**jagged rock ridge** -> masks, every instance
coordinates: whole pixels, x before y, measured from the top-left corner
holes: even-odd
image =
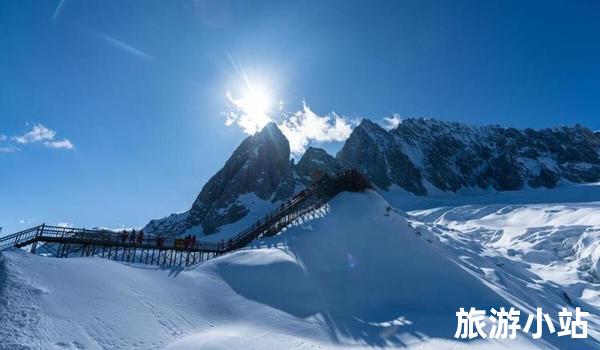
[[[297,180],[304,185],[308,185],[312,181],[315,174],[321,174],[334,175],[340,171],[341,167],[338,161],[324,150],[320,148],[313,147],[309,147],[294,168]]]
[[[240,198],[249,193],[268,203],[286,199],[296,191],[308,185],[315,173],[332,174],[346,168],[356,168],[363,172],[378,189],[386,191],[396,186],[417,195],[426,195],[434,191],[455,191],[471,187],[503,191],[520,189],[527,186],[552,188],[564,180],[577,183],[600,181],[600,134],[580,126],[537,130],[529,129],[521,130],[496,126],[476,126],[430,119],[405,119],[394,129],[389,131],[365,118],[353,131],[335,158],[322,149],[309,147],[296,166],[290,159],[289,142],[274,123],[269,124],[260,132],[244,140],[221,169],[204,186],[189,211],[152,221],[146,226],[145,231],[177,235],[195,227],[193,234],[209,234],[217,232],[223,226],[244,218],[249,212],[248,205]]]
[[[290,151],[289,142],[274,123],[270,123],[258,133],[245,139],[237,148],[225,164],[204,186],[188,212],[158,220],[153,220],[147,225],[146,230],[152,232],[166,232],[175,236],[191,227],[200,226],[205,234],[210,234],[216,232],[220,226],[237,221],[247,214],[248,208],[238,200],[240,195],[253,192],[259,199],[275,201],[289,197],[294,192],[294,182],[290,160]]]
[[[495,125],[477,127],[454,122],[448,122],[430,119],[406,119],[395,129],[388,131],[368,120],[364,120],[353,132],[337,156],[343,167],[355,167],[361,169],[379,189],[387,190],[394,184],[418,195],[427,194],[427,188],[445,191],[457,191],[465,187],[493,188],[500,191],[521,189],[525,187],[555,187],[561,179],[579,183],[600,181],[600,138],[597,134],[582,126],[553,128],[541,130],[506,128]]]

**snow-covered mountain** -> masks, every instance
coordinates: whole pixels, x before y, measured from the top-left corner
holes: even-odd
[[[308,185],[313,180],[312,177],[315,174],[322,173],[330,175],[334,175],[340,171],[341,167],[335,158],[322,149],[313,147],[309,147],[294,168],[297,180],[304,185]]]
[[[598,136],[581,127],[515,132],[536,137],[525,138],[497,127],[474,127],[436,121],[412,120],[389,132],[366,120],[357,127],[336,158],[319,149],[310,148],[296,165],[289,160],[289,144],[274,124],[244,140],[222,169],[205,185],[190,211],[150,223],[148,229],[181,233],[216,232],[201,239],[218,240],[240,230],[277,206],[277,202],[308,183],[315,172],[331,173],[354,165],[367,174],[379,190],[360,193],[341,193],[318,211],[308,214],[276,236],[255,241],[250,246],[187,269],[164,269],[95,258],[51,259],[17,250],[0,253],[0,349],[309,349],[369,349],[376,348],[431,349],[600,349],[600,183],[576,184],[551,188],[561,181],[590,182],[596,177]],[[577,306],[588,313],[588,339],[573,339],[546,332],[540,340],[518,330],[516,339],[456,340],[454,336],[457,326],[456,311],[461,307],[485,310],[514,307],[521,311],[520,325],[539,307],[549,314],[558,330],[557,314],[564,307],[573,312]],[[499,164],[517,168],[522,187],[533,187],[516,191],[496,191],[504,177],[483,176],[509,170],[492,160],[501,157],[514,157],[518,161]],[[485,144],[490,154],[482,164],[453,173],[461,153]],[[536,187],[534,167],[538,162],[557,175],[557,181]],[[449,182],[460,184],[455,193],[436,186],[435,175],[443,169],[448,172]],[[447,158],[431,155],[454,143],[448,139],[455,136],[465,148],[455,147]],[[513,135],[491,144],[489,140],[503,132]],[[466,193],[459,190],[474,186],[488,189]],[[425,132],[433,133],[446,141],[440,144]],[[486,333],[495,325],[486,319]],[[464,128],[457,137],[449,130]]]
[[[318,171],[332,175],[340,170],[338,162],[324,150],[318,148],[310,147],[301,158],[296,166],[290,158],[290,144],[275,123],[270,123],[259,132],[246,138],[238,147],[224,165],[204,186],[188,212],[173,214],[165,218],[152,220],[143,230],[150,233],[159,232],[173,235],[188,234],[202,234],[210,235],[220,231],[222,235],[214,235],[213,240],[239,232],[276,207],[279,201],[286,200],[296,191],[305,187],[312,181],[311,176]]]
[[[431,191],[456,191],[466,188],[492,188],[499,191],[514,190],[525,188],[554,187],[562,180],[577,183],[595,182],[600,180],[600,136],[590,130],[581,126],[535,130],[531,129],[521,130],[496,126],[472,126],[455,122],[448,122],[431,119],[405,119],[395,129],[388,131],[366,119],[355,129],[337,156],[343,167],[355,167],[362,170],[379,189],[388,190],[393,184],[415,194],[424,195]]]
[[[557,206],[513,208],[514,215],[529,226],[513,227],[504,218],[512,212],[493,207],[483,211],[465,209],[420,211],[405,214],[393,208],[375,191],[363,193],[343,193],[334,198],[323,210],[301,220],[280,235],[256,242],[250,247],[185,270],[152,268],[96,258],[50,259],[20,251],[2,252],[0,263],[0,349],[301,349],[370,349],[375,348],[434,349],[599,349],[600,311],[596,284],[580,279],[576,262],[556,265],[556,269],[539,269],[555,259],[549,254],[545,257],[540,251],[552,252],[556,245],[546,231],[561,229],[560,236],[586,240],[597,236],[598,221],[585,206],[564,208],[557,214]],[[545,332],[542,339],[535,340],[518,330],[516,339],[463,341],[454,338],[457,325],[455,313],[460,306],[483,309],[515,306],[522,312],[521,323],[540,306],[556,320],[556,308],[580,306],[589,313],[589,339],[572,339]],[[578,254],[598,246],[590,241]],[[586,233],[579,236],[574,232],[584,232],[579,225],[590,225]],[[494,324],[486,321],[485,329],[488,333]],[[496,233],[503,227],[512,228],[502,233]],[[571,269],[561,275],[561,267]]]
[[[205,185],[189,211],[150,221],[144,231],[173,234],[207,234],[222,233],[217,237],[225,237],[253,223],[292,194],[310,183],[312,175],[318,172],[332,174],[344,168],[356,168],[362,171],[380,191],[400,189],[422,196],[445,192],[453,193],[465,189],[490,189],[498,191],[516,190],[526,188],[553,188],[562,182],[585,183],[600,181],[600,135],[580,126],[535,130],[530,129],[522,130],[497,126],[476,126],[430,119],[405,119],[394,129],[389,131],[365,118],[353,131],[335,158],[322,149],[310,147],[296,164],[290,161],[289,142],[273,122],[261,131],[245,139],[222,168]]]
[[[144,228],[148,232],[165,232],[173,234],[178,234],[196,227],[195,234],[202,232],[209,234],[216,232],[221,226],[235,222],[248,215],[252,205],[250,201],[243,201],[241,196],[245,194],[254,194],[253,200],[260,202],[274,202],[287,198],[294,193],[294,181],[290,159],[290,151],[289,142],[274,123],[270,123],[259,132],[252,136],[247,137],[237,148],[225,164],[204,186],[188,212],[171,216],[164,219],[153,220]]]
[[[365,118],[354,130],[341,149],[336,158],[344,168],[356,168],[366,175],[373,184],[379,188],[385,190],[389,189],[391,185],[395,184],[411,192],[424,196],[427,192],[423,184],[423,175],[399,145],[397,139],[390,133],[377,124]]]

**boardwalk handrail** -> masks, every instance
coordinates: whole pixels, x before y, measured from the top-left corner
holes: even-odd
[[[11,247],[15,247],[18,242],[22,241],[22,238],[30,239],[37,235],[41,226],[37,226],[6,236],[0,238],[0,251]]]
[[[275,218],[288,211],[293,208],[318,190],[322,187],[322,182],[319,182],[308,188],[308,192],[301,196],[295,196],[281,207],[275,211],[271,213],[272,220],[268,220],[269,214],[266,219],[263,218],[264,223],[257,226],[253,225],[247,228],[231,238],[232,242],[236,242],[250,235],[258,228],[262,226],[269,226],[269,221],[277,221]]]
[[[320,207],[341,191],[359,191],[370,187],[369,183],[364,176],[356,170],[346,170],[332,177],[324,175],[321,179],[283,203],[279,208],[268,214],[263,218],[226,241],[217,242],[205,241],[198,241],[194,244],[187,240],[182,245],[183,239],[161,235],[148,235],[136,230],[131,232],[123,231],[119,232],[106,229],[90,229],[45,225],[41,225],[0,238],[0,251],[12,247],[20,248],[31,245],[34,252],[37,242],[53,243],[100,247],[104,248],[109,247],[109,258],[111,248],[124,249],[151,249],[209,253],[213,256],[242,248],[254,240],[262,236],[275,234],[301,216]],[[69,254],[68,248],[65,256]]]
[[[106,245],[123,246],[157,246],[158,238],[160,237],[160,247],[166,249],[181,249],[176,243],[177,238],[171,237],[172,238],[154,235],[144,235],[141,241],[138,241],[138,234],[134,235],[130,232],[125,235],[121,232],[104,229],[95,229],[77,228],[46,225],[41,225],[4,237],[0,237],[0,250],[7,248],[5,242],[9,242],[10,247],[26,246],[32,243],[31,240],[53,242],[67,239],[84,243],[101,243]],[[196,247],[188,247],[183,249],[193,250],[219,251],[219,244],[215,242],[209,242],[201,241],[196,244]]]

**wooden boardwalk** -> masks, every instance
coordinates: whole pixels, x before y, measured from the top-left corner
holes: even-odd
[[[5,237],[0,237],[0,251],[9,248],[20,248],[31,246],[30,250],[34,254],[40,242],[57,257],[94,256],[122,261],[164,266],[190,266],[244,247],[256,239],[276,234],[299,218],[321,207],[341,191],[361,191],[371,186],[364,176],[355,170],[348,170],[331,177],[326,176],[306,189],[295,195],[278,209],[268,214],[261,220],[226,241],[217,242],[201,241],[193,241],[169,237],[165,235],[144,235],[141,231],[128,233],[105,230],[61,227],[44,225],[37,226]]]

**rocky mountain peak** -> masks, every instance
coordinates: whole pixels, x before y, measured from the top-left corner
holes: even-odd
[[[355,128],[336,157],[343,168],[357,168],[366,175],[374,185],[385,190],[389,189],[392,184],[397,184],[417,194],[425,194],[426,191],[421,182],[421,174],[411,162],[407,155],[398,148],[394,136],[377,124],[367,119],[363,119],[359,125]]]
[[[387,131],[365,118],[355,130],[336,157],[344,167],[356,167],[363,171],[375,185],[384,190],[396,185],[416,194],[427,194],[426,188],[435,188],[442,191],[456,191],[467,187],[492,188],[500,191],[520,189],[526,187],[555,187],[561,179],[573,182],[590,182],[600,180],[600,140],[599,135],[580,125],[537,130],[529,129],[522,130],[495,125],[475,126],[454,122],[431,119],[411,118],[402,121],[396,129]]]
[[[340,171],[340,166],[336,159],[323,149],[314,147],[309,147],[305,152],[294,169],[302,183],[306,185],[312,181],[314,175],[320,172],[329,175],[333,175]]]
[[[368,138],[375,142],[381,146],[387,146],[389,142],[389,134],[383,127],[367,118],[363,118],[359,124],[353,131],[352,135],[356,134],[356,138],[364,139]]]
[[[269,123],[260,131],[242,141],[224,165],[204,186],[194,202],[185,219],[163,221],[156,220],[147,226],[147,230],[155,230],[169,231],[175,235],[190,228],[200,226],[203,233],[208,234],[216,232],[221,226],[237,221],[246,215],[249,210],[247,204],[239,200],[241,195],[252,193],[261,200],[272,201],[290,196],[294,189],[293,176],[290,161],[290,149],[289,142],[275,123]],[[171,225],[173,221],[177,222]]]
[[[433,191],[455,192],[465,188],[494,189],[500,191],[544,187],[551,188],[564,180],[578,183],[600,181],[600,134],[579,125],[538,130],[509,128],[496,125],[478,126],[433,119],[410,118],[404,120],[394,129],[389,131],[368,119],[364,119],[352,132],[335,158],[321,148],[309,147],[296,166],[290,159],[289,142],[275,123],[269,123],[261,131],[244,139],[225,164],[205,185],[188,212],[153,221],[147,225],[146,230],[176,235],[185,232],[210,234],[229,224],[251,215],[254,202],[261,201],[261,216],[279,200],[283,200],[311,182],[313,175],[319,172],[333,174],[344,168],[356,168],[367,176],[374,185],[383,191],[399,188],[418,195],[425,195]]]

